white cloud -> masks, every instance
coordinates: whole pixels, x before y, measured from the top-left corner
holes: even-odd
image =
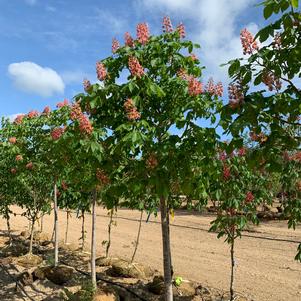
[[[169,14],[178,18],[188,19],[194,26],[193,32],[189,33],[189,37],[194,41],[201,44],[200,61],[208,68],[205,72],[208,77],[211,76],[218,80],[227,81],[227,67],[221,68],[220,64],[224,63],[231,59],[242,56],[241,46],[238,32],[236,27],[237,18],[256,1],[252,0],[188,0],[184,1],[180,0],[137,0],[140,7],[150,10],[158,11],[162,14]],[[253,23],[251,24],[243,24],[240,26],[246,26],[254,33],[256,33],[257,25]]]
[[[26,62],[13,63],[8,66],[8,72],[13,81],[14,85],[19,89],[25,92],[33,93],[44,97],[48,97],[54,94],[64,92],[65,85],[61,77],[57,72],[50,68],[46,67],[42,67],[32,62],[24,61]]]

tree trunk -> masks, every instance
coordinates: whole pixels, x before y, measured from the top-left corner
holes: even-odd
[[[65,238],[65,244],[69,243],[68,242],[68,236],[69,224],[69,220],[70,214],[71,214],[69,210],[67,210],[66,217],[67,217],[66,222]]]
[[[141,228],[142,224],[143,210],[141,210],[140,218],[139,222],[139,226],[138,231],[137,238],[135,242],[135,248],[131,259],[131,263],[133,263],[138,247],[140,238]]]
[[[29,253],[30,254],[34,253],[33,252],[33,241],[34,227],[36,219],[35,215],[32,219],[31,223],[30,238]]]
[[[54,189],[54,266],[56,267],[58,264],[58,244],[59,240],[58,231],[58,214],[57,197],[57,185],[55,182]]]
[[[113,221],[113,209],[111,209],[110,216],[110,218],[108,226],[108,239],[106,247],[106,253],[105,257],[107,258],[108,257],[111,244],[111,229]]]
[[[169,212],[168,212],[165,198],[161,197],[160,200],[161,222],[162,233],[163,253],[164,272],[165,292],[165,301],[173,301],[172,282],[172,275],[171,254],[170,243],[169,222]]]
[[[234,288],[233,290],[234,282],[234,271],[235,267],[234,250],[234,238],[231,243],[231,251],[230,249],[231,255],[231,271],[230,288],[230,301],[233,301],[234,299]]]
[[[10,223],[10,219],[9,210],[10,209],[6,208],[5,216],[7,224],[7,228],[9,239],[9,245],[12,245],[12,239],[13,241],[12,237]]]
[[[96,278],[96,263],[95,265],[96,257],[96,208],[97,194],[96,189],[93,193],[92,206],[92,229],[91,248],[91,275],[92,283],[95,290],[97,285]]]
[[[41,222],[40,223],[40,232],[43,232],[43,224],[44,214],[42,214],[40,218]]]
[[[81,251],[84,251],[85,245],[85,213],[83,209],[82,211],[82,217],[81,215],[82,221],[82,234],[81,238],[82,242]]]

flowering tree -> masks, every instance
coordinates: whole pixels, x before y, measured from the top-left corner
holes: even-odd
[[[234,254],[234,246],[236,238],[241,237],[241,233],[245,228],[250,220],[254,225],[259,223],[257,216],[257,207],[263,203],[272,203],[274,195],[270,192],[271,184],[267,173],[264,169],[258,170],[249,166],[247,162],[247,158],[252,151],[244,147],[228,155],[225,151],[221,151],[219,155],[219,160],[216,161],[217,167],[215,174],[211,175],[209,194],[216,201],[217,207],[217,216],[215,220],[211,222],[212,225],[210,229],[212,231],[218,232],[218,238],[225,236],[225,241],[230,244],[231,248],[230,252],[231,256],[231,270],[230,293],[230,301],[234,300],[234,269],[235,265]]]
[[[243,142],[243,134],[249,132],[251,138],[257,146],[251,157],[253,165],[265,163],[271,171],[279,173],[286,172],[288,167],[283,168],[283,154],[294,154],[300,152],[300,137],[301,93],[299,79],[301,75],[300,51],[301,47],[301,18],[299,0],[287,0],[279,1],[265,0],[264,5],[264,17],[268,20],[273,14],[277,15],[272,23],[259,31],[255,37],[245,29],[241,33],[241,38],[244,54],[248,56],[244,59],[237,59],[230,61],[229,74],[233,81],[229,87],[229,102],[222,111],[221,124],[233,137],[230,148],[241,147]],[[300,199],[299,194],[286,194],[285,216],[294,217],[289,219],[289,227],[301,221],[298,208]],[[300,176],[296,175],[297,170],[289,175],[295,175],[293,182]],[[288,175],[283,174],[282,179]],[[290,200],[290,195],[295,196]],[[292,183],[291,179],[288,183]]]
[[[96,124],[108,130],[110,134],[107,140],[107,145],[120,164],[119,169],[123,171],[125,185],[129,190],[141,195],[147,193],[153,202],[152,207],[160,207],[161,215],[164,266],[164,276],[166,288],[166,300],[172,300],[172,270],[169,228],[169,214],[174,206],[173,190],[177,186],[177,195],[203,193],[203,189],[199,190],[191,185],[196,162],[200,163],[206,154],[214,151],[216,134],[214,129],[200,126],[199,118],[215,120],[213,113],[218,103],[218,98],[222,92],[222,86],[219,82],[216,86],[211,80],[210,89],[206,89],[200,80],[202,70],[199,59],[191,52],[199,46],[188,40],[184,40],[185,32],[183,23],[173,30],[169,17],[165,17],[163,23],[164,33],[158,36],[151,36],[147,23],[140,23],[137,27],[137,36],[135,40],[129,33],[125,33],[125,44],[122,48],[114,38],[112,46],[113,55],[97,63],[96,67],[98,79],[103,82],[103,86],[97,83],[92,85],[87,81],[83,82],[87,93],[78,95],[75,99],[81,99],[82,108],[88,111]],[[118,78],[123,75],[128,76],[122,83]]]

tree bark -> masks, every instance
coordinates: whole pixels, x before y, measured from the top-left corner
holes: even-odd
[[[13,241],[12,237],[10,223],[10,217],[9,210],[10,209],[6,208],[5,216],[7,225],[7,229],[9,238],[9,245],[12,245],[12,239]]]
[[[54,266],[56,267],[58,264],[58,244],[59,240],[58,231],[58,214],[57,197],[57,185],[55,182],[54,189]]]
[[[31,223],[30,238],[29,253],[30,254],[34,253],[33,252],[33,237],[34,231],[35,219],[36,221],[35,215],[32,219]]]
[[[140,218],[139,222],[139,226],[138,231],[137,238],[135,242],[135,248],[131,259],[131,263],[133,263],[138,247],[140,239],[141,228],[142,224],[143,210],[141,210]]]
[[[234,249],[234,238],[231,243],[231,247],[230,251],[231,255],[231,271],[230,288],[230,301],[233,301],[234,299],[234,288],[233,290],[234,282],[234,272],[235,266]]]
[[[97,197],[97,193],[96,189],[93,193],[92,206],[92,229],[91,248],[91,278],[93,287],[94,287],[95,290],[97,285],[96,276],[96,263],[95,265],[96,257],[96,205]]]
[[[40,232],[43,232],[43,224],[44,214],[42,214],[40,218],[41,222],[40,223]]]
[[[162,196],[160,199],[161,222],[162,235],[163,251],[163,253],[164,273],[165,291],[165,301],[173,301],[172,282],[172,273],[171,254],[170,243],[169,222],[169,213],[167,209],[166,199]]]
[[[106,253],[105,257],[107,258],[108,257],[111,244],[111,231],[113,220],[113,209],[111,209],[110,214],[110,218],[108,226],[108,239],[106,247]]]
[[[68,238],[69,224],[70,211],[68,209],[66,215],[67,219],[66,217],[66,223],[65,238],[65,244],[69,243],[68,242]]]
[[[81,241],[82,239],[81,251],[84,251],[85,245],[85,213],[83,209],[82,211],[82,217],[81,215],[82,221],[82,232]]]

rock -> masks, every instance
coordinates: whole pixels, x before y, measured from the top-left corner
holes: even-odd
[[[35,267],[41,264],[43,260],[42,257],[32,254],[28,254],[21,256],[16,259],[16,262],[17,264],[26,268],[30,268]]]
[[[93,301],[119,301],[120,299],[118,295],[113,289],[107,288],[100,288],[96,293],[93,298]]]
[[[211,293],[209,289],[201,285],[200,285],[196,287],[195,292],[197,295],[202,295],[200,296],[206,295],[210,295]]]
[[[61,250],[74,252],[78,250],[79,249],[78,245],[71,243],[69,243],[65,244],[64,242],[60,242],[59,245],[59,247]]]
[[[154,294],[159,295],[163,295],[165,291],[164,279],[163,276],[156,276],[152,279],[154,280],[147,285],[149,291]]]
[[[41,242],[49,241],[51,240],[50,236],[46,233],[39,231],[35,231],[33,235],[33,239],[36,241]]]
[[[130,263],[125,260],[117,260],[112,262],[112,267],[111,272],[112,276],[118,277],[122,277],[135,278],[142,279],[151,277],[153,275],[153,271],[150,268],[138,263]]]
[[[193,282],[185,281],[183,281],[179,287],[175,288],[175,293],[177,293],[184,296],[192,296],[196,295],[196,291],[195,286]]]
[[[65,266],[61,265],[62,266],[52,267],[52,266],[37,268],[33,273],[33,278],[42,280],[47,279],[54,283],[54,284],[61,285],[65,284],[65,283],[71,279],[75,271],[72,267]]]
[[[33,281],[33,277],[32,274],[26,271],[26,272],[21,273],[17,278],[17,282],[22,284],[23,286],[27,286],[32,284],[34,280]]]
[[[121,259],[116,258],[106,257],[100,257],[96,259],[96,265],[102,267],[112,266],[113,263],[120,260]]]
[[[30,232],[26,230],[25,230],[21,232],[20,235],[21,236],[25,238],[26,239],[28,239],[30,236]]]

